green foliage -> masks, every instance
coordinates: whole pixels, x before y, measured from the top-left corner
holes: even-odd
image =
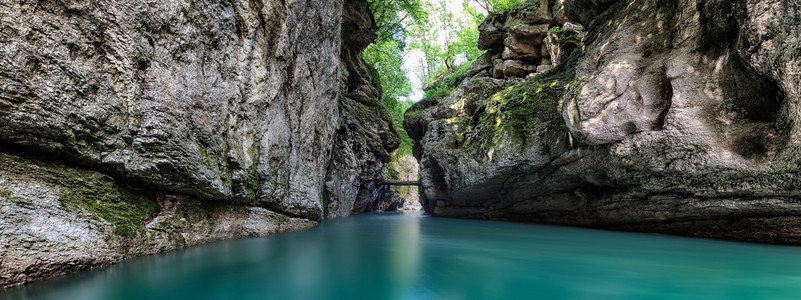
[[[498,12],[504,10],[513,9],[521,7],[525,5],[535,5],[540,1],[536,0],[474,0],[477,4],[489,12]]]
[[[401,48],[405,48],[405,43],[407,28],[408,24],[413,23],[426,18],[427,13],[423,8],[423,2],[420,0],[394,0],[390,1],[382,0],[367,0],[367,1],[372,12],[378,28],[377,37],[377,42],[380,43],[390,41],[394,41],[400,44]]]
[[[386,41],[378,41],[367,48],[362,54],[363,59],[367,69],[376,72],[372,76],[377,77],[383,92],[380,101],[389,111],[396,129],[402,138],[402,142],[398,151],[399,155],[403,153],[411,153],[411,140],[403,128],[403,118],[405,112],[411,104],[400,99],[409,96],[412,89],[411,84],[402,67],[403,63],[402,54],[403,49],[401,44],[393,40]]]
[[[417,67],[418,74],[422,82],[430,82],[439,74],[452,72],[460,62],[473,60],[483,53],[476,47],[479,35],[478,26],[485,16],[470,5],[471,1],[467,0],[462,1],[463,9],[459,11],[455,11],[446,5],[447,1],[439,0],[427,0],[424,4],[425,9],[429,11],[427,20],[414,24],[410,27],[409,34],[411,39],[410,49],[420,51],[423,55],[423,59]]]
[[[417,116],[428,108],[436,105],[439,99],[429,98],[424,97],[422,100],[415,103],[410,106],[406,111],[404,115],[405,119],[413,118]]]
[[[569,30],[565,30],[558,26],[555,26],[551,28],[546,32],[550,35],[555,35],[557,40],[562,47],[568,47],[568,51],[572,51],[572,50],[580,45],[580,38],[578,32]]]
[[[362,53],[362,57],[366,65],[375,69],[380,78],[379,82],[383,92],[381,101],[391,109],[390,106],[397,106],[394,102],[398,102],[400,98],[408,96],[412,90],[411,84],[403,69],[403,48],[401,44],[393,40],[386,41],[378,41],[370,46]]]
[[[456,39],[449,47],[458,55],[463,55],[466,61],[474,60],[478,57],[483,54],[484,51],[478,49],[477,45],[478,45],[479,34],[478,27],[485,17],[486,16],[479,12],[474,8],[466,5],[463,12],[470,18],[464,19],[457,19],[457,30],[454,32]]]
[[[459,85],[466,76],[466,74],[473,62],[469,61],[456,68],[453,72],[441,75],[440,74],[440,79],[433,83],[425,92],[423,99],[426,100],[436,100],[450,95]]]

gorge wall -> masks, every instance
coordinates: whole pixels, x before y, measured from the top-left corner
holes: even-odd
[[[363,211],[364,194],[369,196],[389,154],[399,141],[385,107],[378,103],[380,92],[357,56],[372,40],[359,35],[342,34],[343,20],[348,30],[360,29],[367,36],[375,27],[370,10],[360,1],[332,1],[214,1],[84,1],[55,0],[0,2],[0,247],[0,286],[17,284],[118,261],[122,259],[227,238],[262,235],[312,226],[322,219]]]
[[[532,6],[492,16],[480,27],[483,45],[491,59],[479,59],[461,85],[448,97],[420,102],[406,112],[405,128],[416,142],[416,153],[420,161],[424,208],[435,215],[539,222],[779,243],[801,244],[801,167],[801,110],[798,105],[801,98],[801,3],[785,0],[580,0],[540,1]],[[569,55],[566,50],[553,70],[537,73],[537,65],[553,62],[548,49],[578,46]],[[586,27],[586,34],[563,20],[562,15]]]

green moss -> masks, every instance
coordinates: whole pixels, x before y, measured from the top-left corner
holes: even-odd
[[[460,149],[471,155],[482,155],[502,141],[505,136],[510,136],[518,141],[521,146],[526,144],[526,140],[538,124],[544,121],[560,119],[560,102],[567,92],[571,90],[575,75],[575,66],[578,59],[573,55],[566,62],[549,71],[517,84],[508,87],[492,95],[481,103],[472,117],[473,127],[466,133],[464,145]]]
[[[157,214],[159,209],[155,193],[137,190],[117,184],[113,178],[94,171],[76,169],[34,158],[30,158],[7,154],[0,148],[0,168],[9,174],[35,179],[60,190],[59,200],[66,209],[88,212],[115,225],[117,234],[124,236],[130,236],[143,229],[146,221]],[[13,196],[11,191],[0,190],[0,197],[15,201],[31,201]]]
[[[370,88],[376,93],[374,94],[380,95],[384,93],[381,90],[382,86],[381,85],[381,78],[379,73],[377,69],[371,64],[366,61],[362,58],[360,58],[363,66],[366,71],[366,74],[370,83]],[[377,100],[379,99],[374,99]]]
[[[247,180],[245,188],[247,192],[252,198],[255,205],[258,201],[261,185],[261,180],[260,176],[258,172],[259,152],[256,147],[250,146],[246,151],[251,160],[251,164],[247,169]]]
[[[216,167],[216,164],[209,154],[206,146],[202,144],[198,143],[199,149],[199,153],[201,157],[203,160],[207,165],[208,166],[213,168]]]
[[[449,96],[459,85],[464,79],[474,60],[473,61],[469,61],[457,67],[451,72],[440,76],[435,82],[430,85],[431,87],[426,90],[422,101],[429,100],[437,100]]]
[[[65,177],[65,188],[61,195],[60,199],[65,207],[69,209],[82,209],[95,215],[115,225],[117,234],[124,236],[134,235],[138,230],[144,229],[144,222],[158,213],[159,207],[154,194],[137,191],[116,184],[113,178],[96,172],[72,169],[63,169],[59,173]]]
[[[404,113],[404,119],[413,118],[419,116],[422,112],[431,107],[435,106],[439,103],[439,99],[435,99],[423,98],[422,100],[415,103],[408,108]]]
[[[504,0],[495,2],[492,9],[492,14],[498,14],[502,13],[506,11],[510,14],[519,14],[521,10],[528,10],[536,8],[540,4],[540,0]]]
[[[411,109],[407,109],[407,110],[404,114],[404,119],[414,118],[420,115],[424,110],[425,109],[418,109],[414,110],[410,108]]]
[[[475,113],[470,117],[471,125],[466,127],[462,122],[458,123],[461,128],[457,128],[457,133],[461,131],[466,133],[461,135],[462,144],[459,149],[475,157],[486,155],[490,149],[515,145],[525,147],[534,130],[543,122],[561,119],[561,101],[577,93],[586,81],[576,78],[575,71],[581,53],[577,51],[580,41],[578,33],[555,27],[548,32],[556,35],[566,59],[558,66],[544,73],[522,82],[511,85],[499,91],[492,89],[468,95],[468,101],[479,102]]]

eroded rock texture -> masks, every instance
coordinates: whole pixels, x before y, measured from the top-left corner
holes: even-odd
[[[554,69],[522,83],[476,78],[465,79],[458,92],[448,98],[415,106],[405,122],[410,135],[418,141],[426,209],[438,215],[530,221],[782,243],[801,244],[801,183],[799,176],[799,117],[801,51],[801,3],[787,0],[728,1],[718,0],[627,0],[611,1],[565,0],[565,14],[588,29],[579,49]]]
[[[316,225],[315,221],[290,217],[255,206],[203,200],[184,195],[159,192],[133,187],[102,173],[69,167],[37,158],[13,155],[0,152],[0,247],[0,288],[116,262],[129,257],[155,253],[229,238],[267,235],[283,231],[307,228]]]
[[[490,15],[479,27],[478,49],[487,50],[482,56],[478,58],[466,75],[471,77],[482,72],[481,77],[493,77],[499,79],[517,77],[533,76],[548,70],[558,63],[560,58],[559,43],[557,38],[563,30],[579,31],[584,32],[582,27],[568,22],[563,8],[559,3],[550,1],[531,1],[529,5],[524,8],[511,10],[501,14]],[[562,43],[562,45],[571,47],[568,52],[577,45]]]
[[[0,138],[4,144],[61,157],[147,185],[198,197],[252,203],[291,215],[319,220],[323,210],[319,199],[331,142],[336,128],[336,103],[338,67],[340,4],[315,1],[247,1],[231,2],[197,1],[178,2],[108,1],[78,2],[68,1],[14,2],[2,6],[3,21],[0,73]]]
[[[358,95],[371,89],[349,85],[341,96],[340,79],[348,84],[361,82],[351,69],[363,69],[357,55],[373,39],[352,35],[342,56],[341,23],[373,25],[370,11],[354,10],[359,1],[348,1],[344,17],[342,1],[299,0],[215,1],[74,1],[0,1],[0,257],[0,287],[114,262],[126,258],[225,238],[265,235],[280,231],[311,226],[327,215],[327,186],[366,185],[383,166],[385,154],[397,146],[397,136],[383,106],[373,104],[375,95]],[[351,206],[358,195],[336,195]],[[343,176],[326,179],[332,165]],[[346,216],[351,210],[346,209],[328,216]]]
[[[339,102],[340,122],[325,183],[326,197],[326,217],[338,217],[372,210],[382,204],[376,193],[385,165],[391,161],[391,152],[399,147],[401,140],[387,109],[380,101],[382,93],[378,75],[374,69],[362,62],[359,53],[375,41],[377,28],[367,3],[362,1],[349,0],[344,3],[342,26],[343,35],[340,92]]]

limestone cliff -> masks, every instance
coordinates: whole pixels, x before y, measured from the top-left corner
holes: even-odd
[[[391,122],[386,126],[386,109],[374,103],[358,103],[351,82],[365,81],[350,70],[357,67],[359,46],[342,53],[343,44],[371,42],[343,40],[342,21],[372,19],[371,13],[352,9],[357,1],[347,1],[344,17],[342,1],[214,1],[58,1],[0,2],[0,209],[0,286],[21,283],[142,255],[225,238],[263,235],[290,229],[308,227],[327,216],[347,215],[350,211],[330,207],[332,187],[355,185],[367,189],[384,164],[384,153],[398,147]],[[353,203],[358,195],[337,193],[337,201]],[[348,144],[355,154],[342,154]],[[341,81],[350,84],[343,92]],[[356,130],[352,124],[366,124]]]
[[[501,51],[500,64],[485,60],[482,72],[464,80],[454,94],[447,98],[419,103],[407,113],[405,125],[418,147],[424,191],[424,206],[435,215],[530,221],[769,242],[801,244],[801,196],[799,122],[801,54],[797,37],[801,35],[801,3],[783,0],[730,1],[726,0],[568,0],[556,2],[541,0],[538,5],[488,18],[489,24],[481,25],[485,48]],[[575,52],[560,59],[560,63],[551,70],[522,79],[514,78],[537,70],[524,64],[508,73],[506,60],[516,57],[530,65],[541,63],[546,52],[534,53],[540,39],[521,46],[514,31],[546,24],[556,46],[571,43],[560,18],[560,11],[588,30]]]
[[[381,202],[377,202],[376,188],[386,164],[391,161],[391,152],[399,147],[401,140],[386,107],[380,103],[382,92],[377,72],[362,61],[359,54],[370,44],[375,42],[377,27],[367,4],[362,1],[349,0],[344,3],[342,26],[343,33],[341,61],[340,96],[337,101],[340,113],[340,122],[325,183],[326,217],[338,217],[367,211]]]

